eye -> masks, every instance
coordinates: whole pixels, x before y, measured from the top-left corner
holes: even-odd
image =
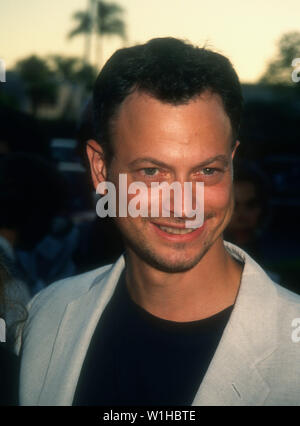
[[[206,183],[206,185],[214,185],[220,182],[225,174],[225,170],[217,167],[201,167],[195,174],[195,178]]]
[[[144,168],[143,170],[142,168],[142,173],[143,171],[144,175],[148,176],[152,177],[150,176],[155,176],[159,170],[157,169],[159,168]]]
[[[219,171],[215,168],[205,167],[207,168],[203,168],[203,173],[206,175],[212,175],[216,172]]]

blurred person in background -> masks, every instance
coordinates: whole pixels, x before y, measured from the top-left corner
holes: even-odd
[[[10,259],[16,276],[20,277],[28,286],[30,294],[32,295],[58,277],[64,277],[71,276],[76,271],[72,256],[77,244],[77,234],[65,213],[68,195],[66,191],[63,177],[51,164],[37,155],[20,153],[10,153],[0,157],[0,246],[5,252],[5,257]]]
[[[26,303],[25,298],[20,298],[20,291],[15,291],[19,285],[11,275],[5,265],[2,257],[0,255],[0,344],[0,406],[9,405],[18,405],[19,370],[19,359],[13,351],[13,347],[20,332],[20,328],[27,316],[27,312],[24,303]]]
[[[243,249],[259,263],[268,273],[272,279],[279,282],[281,277],[275,272],[269,270],[264,241],[267,235],[271,216],[271,207],[269,202],[270,186],[268,178],[255,163],[240,160],[240,162],[235,164],[234,173],[234,191],[235,207],[230,221],[224,233],[224,239],[237,245]]]

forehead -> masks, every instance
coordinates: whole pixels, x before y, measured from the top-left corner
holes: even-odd
[[[207,151],[207,155],[213,151],[227,150],[231,143],[231,127],[230,120],[225,111],[220,96],[207,91],[185,104],[175,105],[163,102],[143,92],[136,91],[125,99],[118,112],[114,127],[114,149],[115,153],[126,148],[127,154],[148,154],[157,151],[168,158],[177,152],[186,155],[190,152],[196,154],[195,150]]]

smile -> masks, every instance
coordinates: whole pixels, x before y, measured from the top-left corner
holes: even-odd
[[[172,234],[187,234],[192,232],[196,230],[194,229],[190,228],[183,228],[183,229],[171,227],[156,225],[157,226],[162,230],[165,232]]]
[[[153,230],[159,237],[172,242],[189,242],[195,239],[202,233],[205,226],[205,222],[201,227],[197,228],[186,228],[184,224],[175,224],[171,226],[167,224],[156,223],[154,222],[150,222],[150,226],[152,226]]]

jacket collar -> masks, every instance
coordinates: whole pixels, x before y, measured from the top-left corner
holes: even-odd
[[[73,399],[83,362],[92,337],[98,322],[107,304],[112,296],[121,274],[125,266],[125,259],[122,255],[113,266],[108,271],[108,273],[102,274],[94,279],[88,291],[68,304],[64,313],[62,319],[54,345],[52,354],[44,382],[38,401],[38,405],[72,405]]]
[[[216,352],[193,402],[193,405],[260,405],[269,393],[269,389],[260,374],[256,366],[259,362],[270,354],[275,348],[273,334],[269,329],[274,320],[274,286],[262,269],[242,250],[233,244],[225,243],[226,248],[234,256],[240,259],[245,263],[240,288],[235,305]],[[38,405],[71,405],[81,369],[92,336],[103,311],[111,298],[125,265],[125,259],[122,255],[115,264],[103,275],[97,276],[93,281],[87,292],[67,305],[57,335],[47,373],[40,393]]]
[[[258,367],[259,363],[273,352],[276,348],[276,337],[274,333],[274,327],[276,316],[276,288],[270,279],[257,263],[241,249],[231,243],[225,243],[227,250],[235,257],[245,262],[240,288],[232,314],[224,331],[220,342],[210,365],[195,397],[192,405],[261,405],[267,397],[270,390],[260,373]]]

